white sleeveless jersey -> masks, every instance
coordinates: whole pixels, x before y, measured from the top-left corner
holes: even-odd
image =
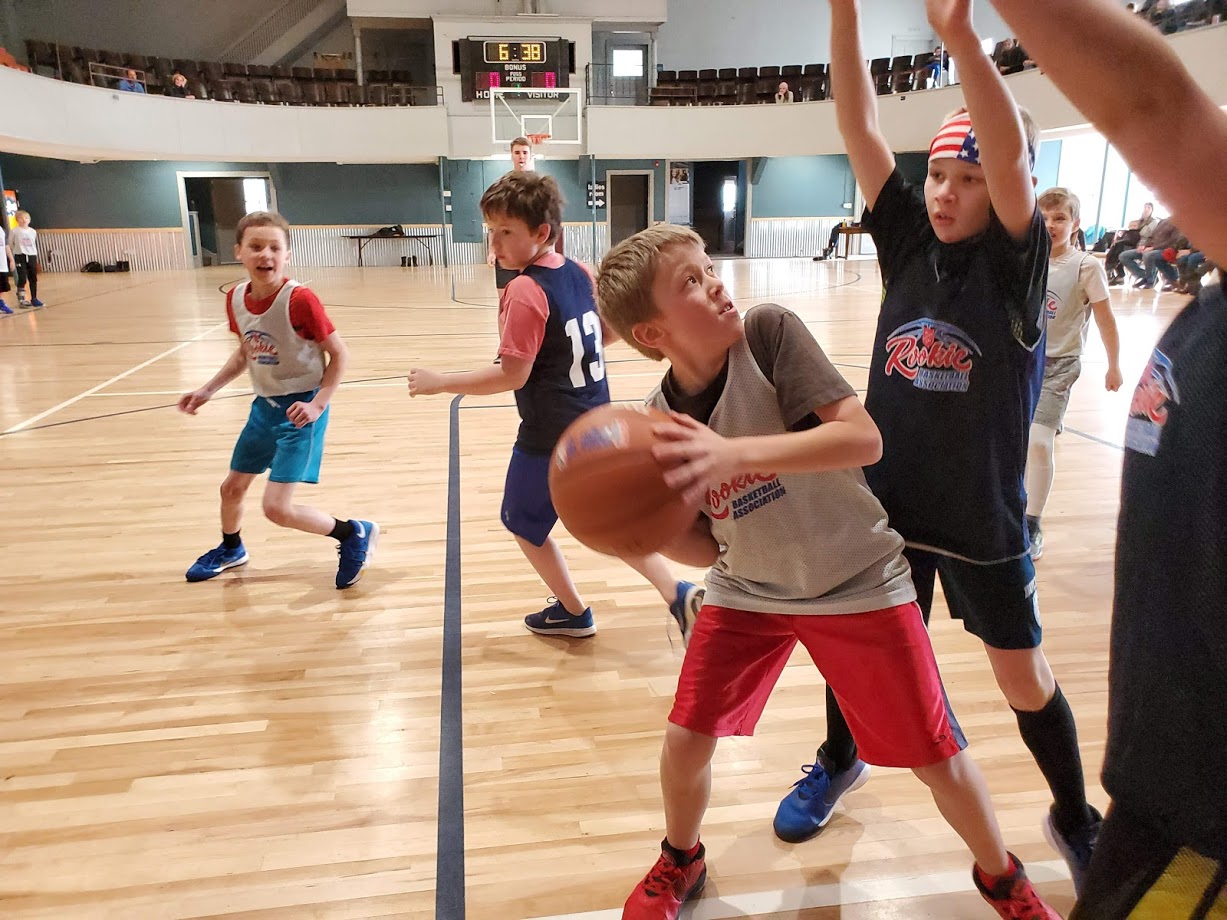
[[[264,314],[253,314],[246,308],[245,297],[249,284],[245,281],[234,288],[231,295],[231,309],[239,330],[243,349],[254,390],[259,396],[281,396],[314,390],[321,385],[325,365],[323,350],[319,343],[304,339],[292,328],[289,311],[290,300],[297,281],[286,281],[270,307]]]

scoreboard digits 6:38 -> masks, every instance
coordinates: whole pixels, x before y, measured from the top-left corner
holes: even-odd
[[[490,87],[546,90],[569,85],[569,75],[572,71],[573,50],[570,42],[560,38],[503,38],[470,37],[453,42],[453,72],[460,75],[463,101],[488,100]]]
[[[546,49],[544,41],[519,41],[515,42],[501,41],[484,41],[483,46],[484,63],[491,64],[512,62],[535,63],[546,63]]]

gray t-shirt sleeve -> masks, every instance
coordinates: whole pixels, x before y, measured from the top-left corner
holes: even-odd
[[[766,378],[776,389],[778,405],[785,424],[791,429],[797,426],[818,408],[855,395],[855,391],[832,364],[800,318],[780,305],[767,303],[755,307],[746,314],[745,323],[747,342],[758,366]]]
[[[1110,299],[1106,274],[1103,264],[1097,259],[1087,253],[1082,259],[1079,269],[1079,283],[1090,304]]]

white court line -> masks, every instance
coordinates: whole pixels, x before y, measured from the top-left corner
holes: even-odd
[[[810,887],[700,899],[683,908],[681,916],[687,920],[726,920],[794,912],[799,910],[974,892],[970,868],[964,871],[824,884]],[[1046,882],[1070,878],[1063,860],[1028,863],[1026,872],[1033,882]],[[533,918],[533,920],[621,920],[621,909],[615,909]]]
[[[86,397],[92,396],[100,390],[139,371],[163,358],[199,341],[219,329],[227,327],[227,321],[213,326],[191,339],[181,343],[151,358],[146,361],[87,390],[7,429],[2,433],[7,434],[18,432],[71,405]]]

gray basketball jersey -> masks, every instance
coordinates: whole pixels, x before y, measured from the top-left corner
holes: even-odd
[[[710,488],[702,512],[710,521],[713,536],[722,548],[719,559],[707,574],[707,603],[749,611],[789,614],[852,614],[893,607],[916,599],[900,536],[889,527],[885,511],[869,489],[860,468],[819,473],[778,473],[768,470],[748,470]],[[727,382],[709,423],[713,430],[725,437],[775,435],[788,431],[778,406],[775,387],[766,379],[743,336],[730,350]],[[668,412],[668,402],[658,387],[647,402]]]

